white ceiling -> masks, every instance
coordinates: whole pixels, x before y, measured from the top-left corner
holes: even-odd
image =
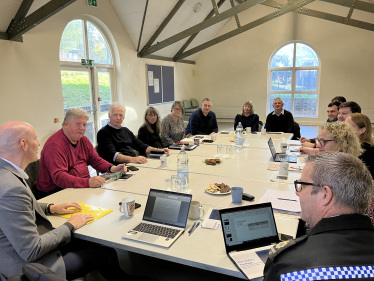
[[[213,9],[211,0],[186,0],[153,44],[164,40],[178,33],[203,21],[208,14]],[[146,1],[147,0],[110,0],[123,25],[130,37],[135,49],[137,48]],[[177,4],[178,0],[149,0],[140,47],[141,50],[173,8]],[[22,0],[0,0],[0,32],[5,32],[10,22],[17,12]],[[227,19],[204,30],[199,33],[186,50],[193,48],[216,37],[219,32],[229,19]],[[152,54],[172,58],[189,38],[186,38],[178,42]],[[360,11],[354,11],[352,18],[369,22],[374,24],[372,14]],[[29,14],[33,12],[48,2],[50,0],[34,0],[33,4],[30,9]],[[226,0],[219,10],[220,13],[231,8],[230,0]],[[197,13],[193,12],[193,7],[198,3],[202,3],[202,9]],[[196,60],[200,52],[185,58],[191,60]],[[367,2],[374,3],[374,0],[361,0]],[[326,4],[336,7],[336,5]],[[236,1],[234,5],[238,5]]]

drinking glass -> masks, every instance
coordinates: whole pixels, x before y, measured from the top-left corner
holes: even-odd
[[[217,155],[218,159],[220,157],[224,157],[224,145],[220,144],[222,145],[218,145],[217,148]]]
[[[173,191],[177,191],[177,185],[176,181],[177,179],[177,175],[172,175],[171,178],[171,190]]]
[[[243,136],[243,147],[249,147],[248,140],[248,136],[244,135],[246,136]]]
[[[230,151],[229,158],[235,158],[236,154],[237,147],[235,146],[237,145],[231,145],[231,150]]]
[[[172,191],[172,180],[168,178],[166,178],[165,181],[165,190],[168,191]]]

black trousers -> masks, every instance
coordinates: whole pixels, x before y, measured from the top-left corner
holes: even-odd
[[[66,271],[66,276],[69,281],[83,276],[93,271],[98,270],[103,277],[109,281],[127,280],[131,279],[120,267],[117,254],[114,249],[91,242],[74,238],[72,238],[71,242],[59,248],[65,263]]]

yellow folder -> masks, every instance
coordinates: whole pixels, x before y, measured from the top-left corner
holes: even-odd
[[[70,219],[72,215],[74,215],[80,213],[85,214],[89,214],[93,216],[94,218],[95,219],[91,221],[86,224],[89,224],[108,214],[112,212],[114,210],[102,208],[94,206],[93,206],[80,202],[77,203],[81,206],[82,210],[77,209],[73,207],[69,207],[68,209],[72,209],[76,211],[75,212],[74,214],[53,214],[67,219]]]

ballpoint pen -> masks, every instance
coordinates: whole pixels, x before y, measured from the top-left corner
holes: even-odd
[[[297,200],[292,199],[280,198],[276,198],[279,200],[292,201],[298,202],[297,201]]]
[[[190,234],[194,227],[195,227],[196,223],[195,221],[189,230],[188,233]]]
[[[189,236],[191,235],[200,224],[200,222],[198,222],[194,228],[190,231]]]

